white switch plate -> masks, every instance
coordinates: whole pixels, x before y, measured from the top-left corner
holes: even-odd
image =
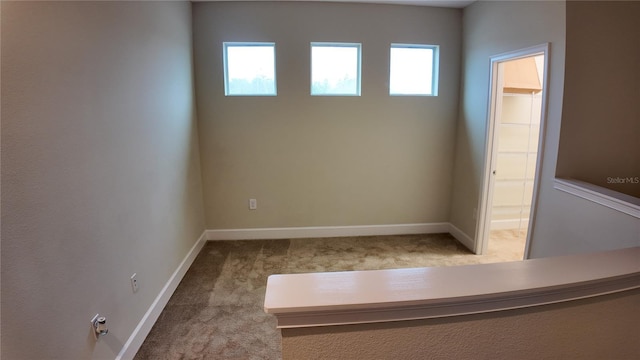
[[[252,210],[256,210],[257,208],[257,200],[255,199],[249,199],[249,209]]]

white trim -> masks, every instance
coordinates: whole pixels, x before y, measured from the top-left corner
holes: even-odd
[[[636,218],[640,218],[640,199],[592,184],[572,179],[564,179],[556,178],[554,181],[554,188],[561,191],[565,192],[612,209],[619,211],[632,216]]]
[[[640,247],[636,247],[604,252],[510,262],[461,266],[297,274],[272,275],[268,277],[264,306],[265,312],[276,316],[279,328],[311,327],[384,322],[449,317],[534,307],[556,303],[566,302],[636,289],[640,288],[640,265],[637,260],[640,255]]]
[[[505,230],[520,229],[522,225],[523,227],[528,228],[529,220],[528,218],[524,219],[509,219],[491,220],[491,230]]]
[[[452,236],[466,247],[471,251],[477,254],[476,250],[475,249],[475,243],[473,239],[461,230],[454,225],[453,224],[449,224],[449,232]]]
[[[411,234],[420,234],[449,233],[472,252],[474,251],[474,242],[472,238],[451,223],[420,223],[415,224],[374,225],[362,226],[343,226],[309,227],[267,228],[243,229],[214,229],[206,230],[206,239],[210,241],[229,240],[249,240],[272,239],[315,238],[358,236],[377,236]]]
[[[311,61],[310,68],[310,96],[354,96],[359,97],[361,94],[362,50],[362,43],[338,42],[310,42],[310,57]],[[336,93],[332,92],[322,93],[314,93],[313,80],[314,69],[313,62],[313,52],[314,48],[328,47],[349,48],[353,48],[357,49],[357,64],[356,93]]]
[[[389,96],[431,96],[438,97],[439,65],[439,45],[420,44],[400,43],[390,43],[390,62],[393,63],[391,60],[394,48],[404,50],[409,49],[430,50],[432,51],[431,60],[432,60],[431,67],[431,91],[428,93],[422,93],[415,91],[411,93],[401,92],[392,92],[391,86],[394,67],[389,66]],[[412,71],[407,69],[403,69],[403,71]],[[422,79],[414,79],[414,81],[418,81]],[[425,65],[420,62],[421,67]]]
[[[591,284],[577,284],[558,290],[544,289],[531,294],[523,293],[495,294],[481,298],[461,300],[449,300],[443,303],[424,305],[410,305],[384,308],[368,309],[360,309],[355,311],[341,310],[324,313],[324,311],[310,312],[304,314],[290,313],[276,314],[272,311],[266,311],[275,315],[277,319],[277,329],[345,325],[442,318],[494,312],[535,307],[584,299],[639,289],[640,275],[635,274],[617,279],[607,279]]]
[[[241,97],[252,96],[258,97],[267,96],[277,96],[277,89],[276,46],[276,42],[223,42],[223,69],[224,87],[225,97],[233,97],[237,96]],[[228,52],[228,47],[235,47],[233,46],[240,47],[238,46],[247,47],[269,47],[273,48],[273,59],[274,69],[273,67],[274,77],[273,79],[274,85],[273,93],[247,93],[249,94],[241,93],[230,93],[229,85]]]
[[[275,239],[310,238],[342,237],[345,236],[365,236],[388,235],[414,234],[435,233],[445,233],[449,232],[449,223],[421,223],[419,224],[402,224],[380,225],[352,226],[301,227],[271,228],[235,229],[214,229],[206,230],[206,239],[211,241],[220,240],[242,240]]]
[[[522,49],[495,55],[490,58],[490,73],[487,120],[487,127],[485,136],[486,144],[484,158],[482,185],[479,198],[478,219],[476,226],[475,254],[483,254],[487,251],[490,226],[490,208],[492,204],[494,179],[492,174],[495,169],[496,155],[494,149],[494,142],[495,134],[494,127],[495,113],[500,110],[495,101],[501,101],[501,90],[497,86],[500,74],[498,70],[498,65],[503,62],[544,54],[544,68],[543,73],[541,117],[539,127],[539,138],[530,217],[525,248],[525,259],[529,258],[530,242],[533,236],[538,200],[541,174],[544,155],[547,113],[548,105],[549,59],[551,55],[550,42]]]
[[[201,235],[169,279],[134,330],[116,358],[116,360],[125,360],[133,359],[172,295],[187,271],[205,244],[206,242],[205,236],[206,231]]]

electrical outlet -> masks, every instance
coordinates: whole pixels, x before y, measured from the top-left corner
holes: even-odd
[[[256,210],[257,208],[257,200],[255,199],[249,199],[249,209],[252,210]]]
[[[133,292],[136,293],[138,290],[139,286],[138,282],[137,275],[135,272],[131,277],[130,280],[131,280],[131,284]]]
[[[106,323],[106,317],[96,314],[91,320],[91,325],[92,333],[93,333],[96,340],[101,336],[103,336],[107,334],[108,333],[108,329]]]

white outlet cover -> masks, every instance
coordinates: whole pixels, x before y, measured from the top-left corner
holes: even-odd
[[[132,289],[134,293],[138,291],[139,286],[137,278],[137,273],[134,273],[131,277],[131,283]]]

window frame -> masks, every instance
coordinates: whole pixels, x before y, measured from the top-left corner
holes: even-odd
[[[277,75],[276,52],[276,42],[223,42],[223,66],[224,88],[224,92],[225,96],[242,96],[249,97],[253,96],[257,97],[268,96],[277,96]],[[228,52],[228,47],[241,47],[273,47],[273,76],[274,92],[267,94],[231,94],[229,91],[229,85]]]
[[[392,43],[391,43],[389,50],[389,96],[415,96],[438,97],[439,72],[439,45],[421,44]],[[391,53],[393,48],[412,49],[432,49],[431,92],[430,94],[410,93],[391,93]]]
[[[362,54],[362,43],[337,42],[310,42],[310,60],[309,64],[310,74],[309,72],[310,80],[310,96],[343,96],[347,97],[352,96],[358,97],[361,96],[361,86]],[[318,94],[313,92],[313,51],[314,47],[328,47],[351,48],[355,48],[357,51],[357,55],[356,88],[356,93],[326,93]]]

